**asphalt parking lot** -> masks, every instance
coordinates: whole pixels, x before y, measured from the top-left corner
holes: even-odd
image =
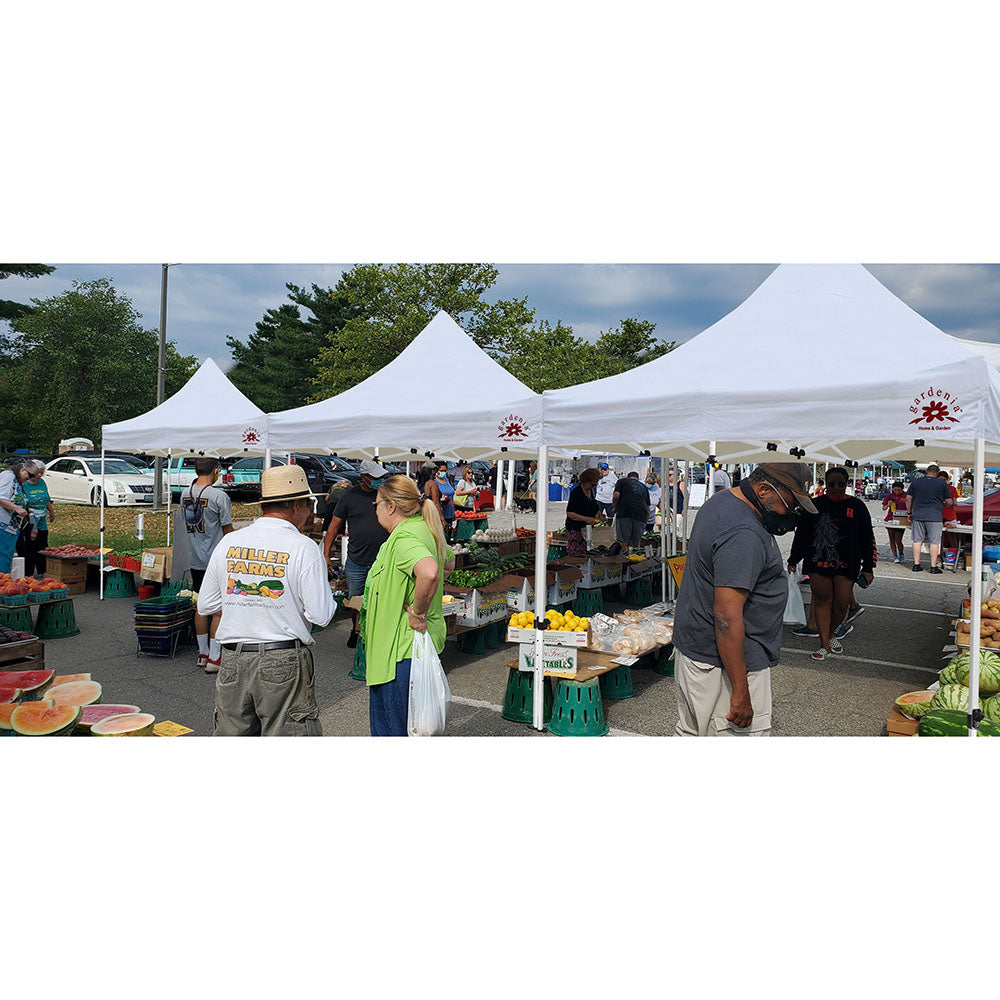
[[[906,691],[921,689],[936,678],[953,618],[968,585],[969,573],[914,574],[909,567],[889,563],[886,530],[875,527],[881,561],[873,586],[859,593],[865,610],[844,642],[844,653],[817,663],[809,657],[819,641],[795,637],[785,628],[781,659],[771,676],[774,698],[773,736],[876,736],[884,734],[886,718],[893,699]],[[192,728],[197,736],[211,735],[214,679],[195,666],[196,646],[181,647],[174,659],[137,655],[132,625],[133,601],[128,599],[99,600],[94,589],[74,600],[80,635],[46,642],[46,664],[58,672],[90,671],[104,687],[103,701],[135,704],[157,716]],[[450,640],[442,657],[453,695],[447,734],[453,736],[546,736],[527,726],[506,721],[499,715],[506,681],[505,661],[511,657],[513,646],[480,655],[463,654]],[[346,646],[350,620],[345,613],[315,637],[317,697],[325,736],[368,736],[368,699],[365,685],[349,677],[354,653]],[[634,670],[635,698],[604,702],[612,736],[663,736],[672,734],[677,715],[674,680],[647,670]],[[551,524],[558,524],[564,505],[556,505]],[[790,536],[778,541],[787,553]],[[531,527],[533,516],[517,521]]]

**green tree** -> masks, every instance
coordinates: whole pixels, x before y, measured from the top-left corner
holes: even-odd
[[[526,298],[488,302],[482,297],[496,282],[499,273],[492,264],[359,264],[343,275],[337,287],[358,311],[340,329],[331,331],[316,358],[313,401],[336,395],[364,380],[399,355],[440,309],[447,311],[482,348],[504,357],[533,319],[534,311],[528,307]]]
[[[566,387],[618,374],[659,357],[676,348],[675,342],[664,342],[654,338],[655,322],[626,317],[617,327],[602,332],[596,341],[592,342],[574,335],[572,328],[558,321],[554,327],[546,321],[519,332],[507,346],[505,352],[491,352],[515,376],[536,392]]]
[[[327,342],[327,335],[340,330],[348,319],[360,313],[361,308],[351,302],[339,283],[335,289],[324,289],[314,284],[309,291],[288,282],[289,302],[267,310],[246,343],[233,336],[226,338],[235,362],[227,376],[244,394],[265,411],[272,412],[303,405],[314,391],[314,380],[317,374],[315,360]]]
[[[12,345],[12,338],[4,332],[3,321],[11,321],[29,313],[32,306],[10,300],[0,299],[0,361],[4,360]],[[8,264],[0,263],[0,281],[12,277],[34,278],[49,274],[55,271],[55,267],[42,264]]]
[[[144,329],[129,297],[118,292],[108,278],[87,282],[74,281],[71,289],[58,296],[44,300],[32,299],[34,309],[14,321],[15,339],[7,375],[10,398],[16,401],[10,415],[11,423],[32,447],[54,451],[59,440],[67,436],[84,436],[99,442],[101,425],[137,416],[155,405],[158,331]],[[174,342],[167,343],[165,382],[167,396],[177,391],[197,368],[197,358],[179,355]]]

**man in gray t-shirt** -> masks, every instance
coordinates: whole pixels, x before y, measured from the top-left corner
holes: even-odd
[[[230,499],[225,492],[215,487],[219,472],[219,461],[214,458],[198,458],[195,463],[196,478],[191,485],[183,490],[180,503],[182,522],[186,530],[193,589],[199,591],[212,553],[222,538],[233,530]],[[195,632],[199,648],[197,664],[209,673],[217,673],[221,664],[221,645],[214,639],[221,615],[212,616],[211,623],[207,617],[195,613]]]
[[[922,544],[926,540],[930,549],[930,572],[939,574],[943,571],[937,564],[942,535],[944,501],[952,499],[946,480],[938,478],[939,468],[935,463],[927,467],[925,476],[912,480],[907,491],[907,509],[912,519],[912,534],[913,572],[923,571],[920,563]]]
[[[777,665],[788,585],[782,556],[772,536],[793,529],[798,511],[817,512],[807,493],[808,469],[802,463],[770,463],[758,467],[736,487],[712,495],[701,508],[690,538],[676,610],[673,636],[678,700],[676,735],[769,735],[771,710],[770,667]]]

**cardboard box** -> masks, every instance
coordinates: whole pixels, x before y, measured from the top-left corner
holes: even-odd
[[[63,583],[76,583],[82,581],[86,582],[88,561],[87,557],[71,558],[46,557],[46,576]]]
[[[556,673],[563,675],[575,675],[577,671],[577,649],[573,647],[550,645],[544,645],[543,650],[544,670],[545,674]],[[533,671],[535,662],[535,649],[533,644],[521,644],[519,648],[518,671]]]
[[[510,577],[504,576],[493,583],[474,589],[445,585],[445,592],[464,599],[466,606],[463,614],[456,616],[457,624],[467,627],[476,627],[508,616],[508,592],[513,582]]]
[[[551,564],[546,573],[546,607],[553,607],[575,600],[582,574],[578,569],[567,564]],[[534,571],[530,569],[513,571],[509,578],[514,581],[508,591],[508,607],[519,611],[534,610],[536,606],[534,591]]]
[[[576,569],[582,574],[578,586],[585,589],[598,588],[621,582],[622,576],[622,560],[626,557],[614,556],[602,557],[568,556],[563,559],[563,563]]]
[[[661,560],[657,557],[645,559],[641,561],[630,561],[624,579],[628,581],[639,579],[650,575],[659,571],[661,564]]]
[[[534,555],[535,551],[535,538],[531,536],[519,538],[519,551],[526,554]]]
[[[887,721],[887,732],[889,736],[913,736],[917,734],[918,724],[917,720],[910,719],[905,716],[894,706],[890,712]]]
[[[614,531],[613,526],[591,526],[590,530],[591,536],[590,547],[595,548],[602,545],[609,546],[615,542]]]
[[[77,596],[86,592],[86,581],[76,581],[78,582],[68,583],[67,585],[70,597]]]
[[[585,648],[589,645],[591,637],[590,629],[585,632],[573,632],[545,631],[545,645],[566,646],[581,648]],[[507,627],[507,642],[534,643],[536,636],[536,630],[532,628]]]
[[[154,582],[169,582],[171,578],[172,558],[172,547],[161,547],[144,549],[142,557],[142,568],[140,575],[142,579]]]

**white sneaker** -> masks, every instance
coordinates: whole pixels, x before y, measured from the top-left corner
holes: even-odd
[[[208,661],[209,657],[207,653],[198,652],[197,657],[197,666],[200,668],[204,668]]]
[[[218,673],[221,665],[221,654],[218,660],[213,660],[206,657],[206,662],[204,667],[205,673],[212,674]]]

